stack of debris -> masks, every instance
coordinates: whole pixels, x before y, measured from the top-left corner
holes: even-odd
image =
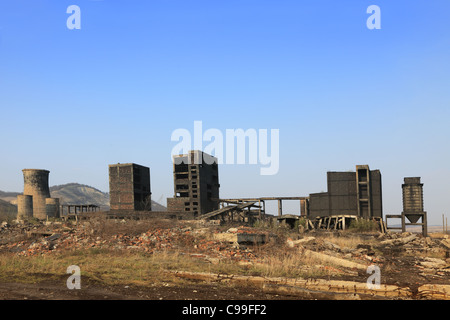
[[[418,234],[406,232],[403,233],[387,233],[380,236],[378,240],[381,240],[380,245],[388,248],[393,247],[399,248],[403,251],[408,254],[416,255],[419,253],[442,254],[444,250],[445,251],[450,251],[450,241],[447,235],[442,239],[436,239],[429,237],[423,237]]]
[[[366,271],[369,264],[376,263],[381,265],[383,262],[383,258],[375,255],[373,248],[369,245],[359,245],[355,248],[341,247],[336,244],[326,240],[314,237],[306,237],[302,239],[296,240],[287,239],[286,245],[290,248],[296,248],[300,254],[308,258],[311,258],[319,262],[330,264],[340,268],[348,269],[343,273],[353,274],[350,270],[358,271]]]
[[[164,228],[154,227],[143,233],[136,235],[121,233],[108,236],[96,234],[93,229],[87,228],[82,224],[77,226],[52,225],[48,226],[16,226],[8,228],[8,237],[2,243],[0,240],[0,252],[12,252],[22,256],[46,255],[63,250],[74,250],[96,248],[118,250],[136,250],[151,254],[162,251],[175,251],[182,254],[186,254],[212,262],[217,262],[223,259],[250,261],[256,256],[252,249],[243,244],[264,243],[268,238],[267,233],[260,233],[250,228],[242,227],[229,229],[227,233],[213,232],[207,228],[194,229],[189,226],[179,225],[172,228]],[[230,237],[222,236],[225,234]],[[18,241],[14,241],[17,237]]]

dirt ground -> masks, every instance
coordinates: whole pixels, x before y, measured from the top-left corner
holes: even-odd
[[[126,286],[109,286],[91,281],[87,281],[83,280],[81,289],[68,290],[66,286],[66,277],[60,281],[45,281],[31,284],[23,283],[0,283],[0,299],[3,300],[181,300],[276,300],[299,299],[299,296],[294,296],[264,293],[261,289],[249,287],[234,287],[218,285],[213,285],[201,283],[194,283],[190,285],[177,286],[168,284],[160,286],[150,287]]]
[[[95,250],[107,250],[117,252],[118,260],[123,259],[119,252],[138,252],[155,258],[162,252],[173,252],[201,261],[206,271],[223,266],[231,266],[230,272],[238,270],[257,271],[268,277],[310,277],[319,279],[353,281],[365,283],[369,275],[363,270],[316,260],[305,260],[301,253],[305,251],[316,252],[361,266],[380,265],[383,284],[410,288],[414,294],[420,286],[426,284],[450,285],[449,236],[427,237],[409,233],[397,234],[363,233],[316,231],[301,233],[295,230],[279,230],[239,226],[198,226],[190,223],[169,221],[121,222],[87,221],[75,224],[63,223],[3,225],[0,229],[0,271],[4,273],[15,269],[9,262],[19,263],[23,259],[43,258],[51,262],[54,255],[72,251],[91,252]],[[82,289],[69,290],[66,285],[67,275],[51,276],[35,274],[40,280],[36,282],[18,281],[19,272],[10,280],[3,275],[0,279],[0,300],[299,300],[303,299],[350,300],[353,296],[328,292],[307,290],[298,291],[294,294],[276,292],[256,286],[214,282],[207,283],[193,280],[173,280],[170,276],[161,275],[155,284],[140,285],[121,283],[112,285],[98,280],[106,270],[94,270],[97,280],[82,276]],[[239,236],[267,235],[265,243],[257,245],[232,243],[222,240]],[[357,299],[383,299],[360,294]],[[27,275],[27,270],[18,270],[23,274]]]

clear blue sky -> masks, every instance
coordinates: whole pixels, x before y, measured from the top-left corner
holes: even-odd
[[[1,122],[0,191],[22,191],[23,185],[22,168],[50,169],[50,185],[74,182],[87,184],[108,192],[108,163],[133,162],[151,167],[153,200],[173,196],[171,151],[175,144],[169,139],[176,128],[193,129],[193,121],[202,120],[204,129],[280,129],[280,171],[274,176],[259,176],[259,166],[237,165],[220,165],[221,197],[302,196],[326,190],[326,172],[354,170],[356,164],[369,164],[372,169],[380,169],[383,177],[384,214],[401,213],[401,185],[405,176],[421,176],[424,184],[425,206],[431,224],[441,224],[441,213],[450,214],[450,80],[450,2],[446,0],[419,1],[289,0],[173,0],[169,1],[3,0],[0,4],[0,98]],[[381,30],[368,30],[366,8],[373,3],[381,7]],[[68,30],[66,8],[74,3],[81,8],[81,30]]]

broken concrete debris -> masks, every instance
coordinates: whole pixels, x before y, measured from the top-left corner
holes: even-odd
[[[10,224],[0,223],[0,253],[9,253],[19,256],[53,255],[66,250],[78,250],[95,249],[136,251],[145,254],[154,254],[160,252],[171,252],[214,265],[231,262],[244,269],[274,267],[273,253],[276,252],[295,257],[293,268],[299,268],[303,272],[323,272],[329,276],[356,279],[367,279],[367,267],[374,264],[380,267],[386,284],[398,283],[397,276],[408,277],[412,274],[431,283],[447,284],[450,277],[450,261],[448,243],[448,238],[423,237],[417,234],[405,233],[397,233],[358,235],[352,233],[338,232],[333,233],[320,231],[303,234],[291,234],[291,238],[282,233],[271,233],[266,230],[245,226],[240,226],[226,229],[218,225],[207,225],[186,221],[162,225],[146,222],[142,228],[137,231],[127,225],[138,222],[108,222],[118,228],[113,232],[101,228],[103,222],[90,221],[76,224],[68,223]],[[423,292],[424,297],[429,293]]]

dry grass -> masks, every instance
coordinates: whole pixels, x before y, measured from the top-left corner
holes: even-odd
[[[85,250],[72,250],[50,255],[24,257],[8,253],[0,255],[0,281],[35,282],[51,279],[59,279],[66,276],[67,266],[76,265],[80,267],[83,276],[109,285],[124,284],[149,285],[169,280],[173,281],[173,277],[165,274],[166,270],[179,270],[195,272],[206,272],[228,274],[253,275],[272,277],[300,277],[304,278],[317,277],[329,277],[336,274],[336,269],[324,267],[322,262],[315,259],[304,257],[295,250],[290,250],[273,255],[266,256],[260,263],[247,264],[240,264],[230,260],[221,260],[215,264],[175,251],[169,251],[158,252],[150,255],[141,252],[122,250],[96,249],[89,249]]]
[[[78,250],[66,251],[62,253],[49,255],[25,257],[11,254],[4,254],[0,255],[0,281],[32,282],[44,280],[51,278],[57,278],[66,275],[67,266],[76,265],[80,267],[82,276],[108,284],[139,284],[143,285],[160,281],[162,271],[168,269],[172,269],[180,267],[185,268],[190,271],[200,271],[200,262],[186,257],[181,257],[177,254],[164,252],[148,255],[142,253],[123,250],[89,249],[85,250]]]
[[[372,245],[373,241],[369,240],[365,240],[361,239],[361,237],[349,233],[344,236],[337,236],[336,234],[332,234],[328,235],[325,237],[321,237],[322,240],[330,242],[337,245],[342,248],[346,248],[353,249],[357,248],[358,245],[363,244],[367,244]]]
[[[34,256],[18,256],[12,253],[6,253],[0,254],[0,281],[34,282],[53,278],[58,279],[67,276],[66,271],[68,266],[73,265],[79,266],[83,276],[107,284],[129,284],[148,285],[170,280],[175,281],[172,275],[165,274],[166,270],[180,270],[194,272],[206,272],[245,275],[254,275],[271,277],[310,278],[327,278],[343,274],[342,268],[316,258],[303,256],[296,248],[286,248],[286,238],[290,233],[279,234],[275,242],[252,248],[259,260],[247,264],[229,259],[221,259],[212,263],[202,259],[196,258],[184,253],[190,250],[181,248],[176,250],[156,252],[152,254],[139,251],[122,249],[103,249],[95,248],[80,250],[67,250],[55,252],[50,255]],[[119,234],[138,235],[152,228],[174,228],[174,221],[156,220],[129,221],[125,223],[99,218],[80,223],[87,233],[104,238]],[[344,236],[333,234],[318,236],[318,240],[331,242],[342,248],[356,248],[358,244],[371,242],[362,240],[356,235],[350,233]],[[208,235],[197,235],[202,238]]]
[[[328,264],[328,265],[319,259],[310,257],[303,256],[298,252],[290,252],[283,255],[275,256],[269,256],[264,259],[263,263],[257,264],[254,268],[254,274],[269,277],[305,278],[319,278],[335,276],[342,273],[338,266]]]

